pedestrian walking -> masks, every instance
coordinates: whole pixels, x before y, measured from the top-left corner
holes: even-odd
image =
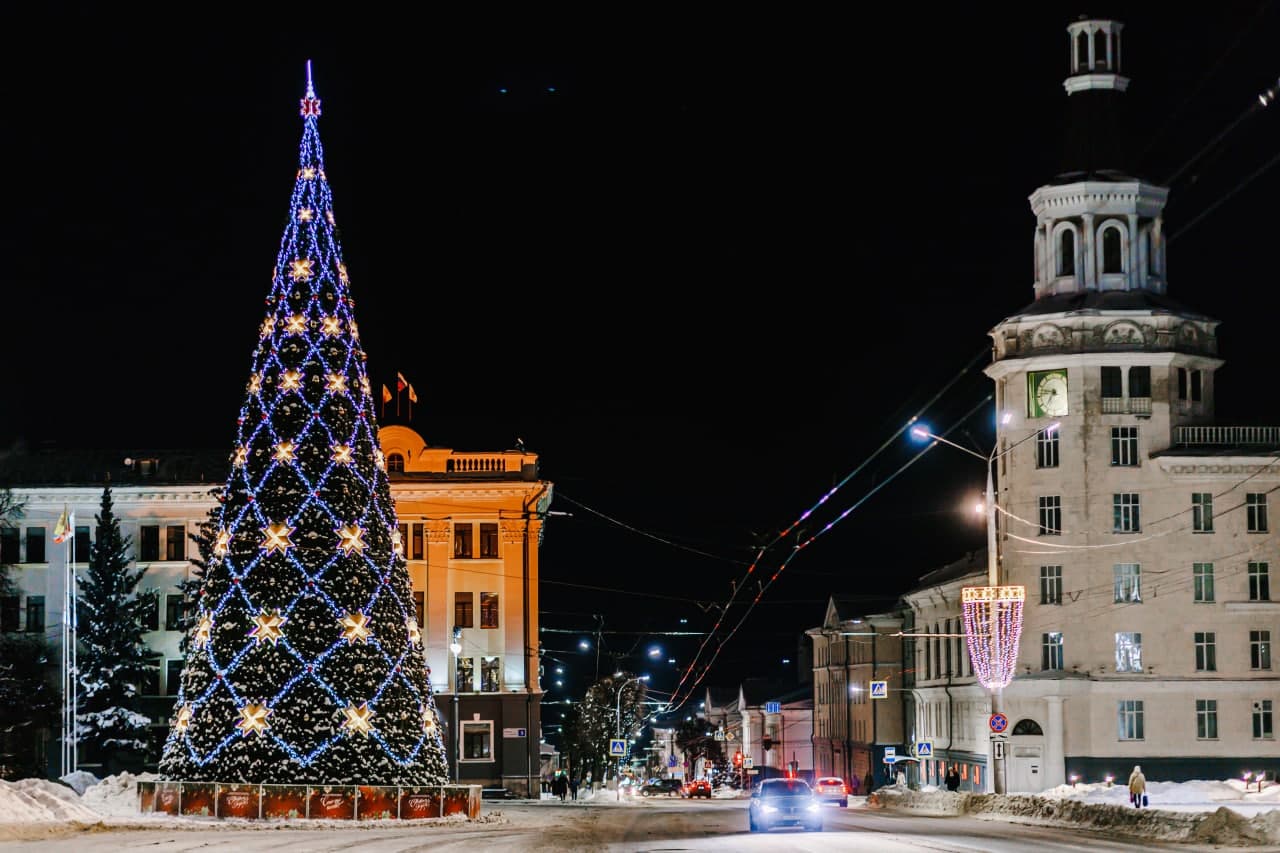
[[[961,778],[957,767],[953,765],[948,771],[945,777],[945,785],[947,790],[951,792],[955,792],[959,790]]]
[[[576,777],[570,776],[568,784],[572,800],[576,801],[577,797],[579,781]]]
[[[568,783],[565,775],[562,770],[557,775],[553,783],[553,793],[558,796],[561,802],[565,801],[568,790]]]
[[[1132,803],[1137,808],[1141,808],[1147,805],[1146,784],[1145,777],[1141,771],[1140,765],[1135,765],[1129,778],[1128,785]]]
[[[859,796],[860,786],[860,781],[856,774],[851,777],[850,783],[851,793],[855,796]]]

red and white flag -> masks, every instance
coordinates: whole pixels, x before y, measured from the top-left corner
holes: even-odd
[[[398,372],[397,375],[397,393],[403,392],[408,385],[407,380],[403,376],[403,374]]]
[[[69,512],[64,503],[64,510],[55,525],[53,533],[53,541],[60,544],[66,541],[74,535],[74,514]]]

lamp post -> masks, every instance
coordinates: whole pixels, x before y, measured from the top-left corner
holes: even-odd
[[[633,682],[646,682],[650,679],[648,675],[643,675],[624,680],[616,692],[615,713],[615,720],[616,738],[621,740],[621,733],[620,706],[621,694],[627,685]],[[620,801],[621,789],[621,773],[622,757],[619,757],[617,773],[617,800]]]
[[[456,784],[459,780],[460,743],[461,744],[459,725],[459,694],[461,686],[458,682],[458,657],[462,649],[461,642],[461,627],[455,626],[452,631],[452,638],[449,648],[454,657],[454,687],[452,700],[453,720],[452,739],[454,743],[453,750],[453,779]]]
[[[980,508],[985,514],[987,529],[988,583],[987,587],[967,587],[962,590],[963,611],[967,646],[979,681],[990,690],[992,716],[1002,712],[1002,690],[1014,677],[1021,626],[1021,612],[1026,590],[1021,586],[1001,586],[1000,581],[994,475],[995,462],[1023,443],[1042,434],[1049,434],[1060,427],[1058,421],[1025,436],[997,453],[999,444],[986,456],[935,434],[920,423],[910,429],[912,436],[947,445],[983,461],[987,468],[984,506]],[[988,759],[994,793],[1006,793],[1004,753],[996,751],[996,740],[990,737]]]

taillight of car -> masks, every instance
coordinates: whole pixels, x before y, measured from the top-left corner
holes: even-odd
[[[849,793],[849,789],[847,785],[844,785],[843,787],[842,785],[843,793],[847,795]]]

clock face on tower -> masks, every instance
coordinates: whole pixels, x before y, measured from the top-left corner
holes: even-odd
[[[1068,414],[1067,384],[1067,372],[1064,368],[1044,371],[1036,371],[1028,373],[1028,417],[1060,417]]]

